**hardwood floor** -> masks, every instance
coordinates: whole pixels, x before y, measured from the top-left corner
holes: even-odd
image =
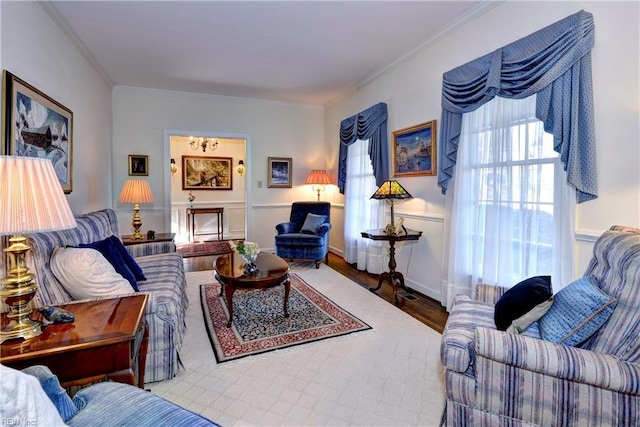
[[[439,302],[417,292],[413,290],[409,293],[418,299],[411,301],[404,298],[400,298],[398,308],[435,330],[442,333],[449,314],[445,310]],[[338,272],[365,288],[377,287],[379,276],[357,270],[354,266],[346,263],[340,256],[330,253],[329,256],[329,266]],[[184,258],[184,263],[185,271],[190,272],[195,271],[212,270],[214,261],[217,256],[203,256],[201,257]],[[374,294],[381,298],[394,305],[392,286],[386,281],[380,290]]]

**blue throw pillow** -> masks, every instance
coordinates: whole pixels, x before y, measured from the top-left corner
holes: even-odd
[[[495,323],[498,330],[507,330],[513,321],[532,311],[537,306],[549,300],[552,296],[551,276],[535,276],[522,281],[517,284],[504,293],[495,305],[494,318]]]
[[[560,291],[554,297],[554,302],[551,308],[539,321],[541,337],[545,340],[570,346],[577,346],[585,341],[608,321],[617,303],[616,299],[607,295],[600,288],[597,278],[592,276],[576,280]]]
[[[320,226],[325,223],[327,217],[324,215],[317,215],[312,213],[308,213],[305,219],[305,221],[301,229],[301,232],[304,233],[317,234],[317,231]]]
[[[43,365],[33,365],[22,370],[23,373],[30,375],[38,379],[42,388],[56,408],[61,417],[64,422],[68,421],[79,411],[66,391],[60,384],[58,378],[51,372],[49,368]]]
[[[105,257],[118,273],[128,281],[137,293],[139,290],[135,276],[124,261],[119,251],[109,237],[104,240],[87,244],[80,244],[78,248],[91,248],[97,250]]]
[[[118,250],[124,261],[134,275],[135,279],[138,281],[142,281],[147,280],[141,268],[135,260],[131,255],[122,242],[118,237],[113,235],[109,238]]]

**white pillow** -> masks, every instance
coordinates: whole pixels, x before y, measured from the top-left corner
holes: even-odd
[[[56,247],[51,257],[50,264],[52,272],[61,284],[74,299],[79,299],[116,296],[134,292],[129,282],[121,276],[99,251],[89,248]]]
[[[35,377],[0,364],[0,376],[2,380],[0,384],[0,415],[3,425],[31,425],[66,426],[55,406],[40,384],[39,380]]]

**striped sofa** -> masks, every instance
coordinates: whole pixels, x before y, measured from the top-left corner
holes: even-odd
[[[182,256],[175,251],[175,244],[171,242],[154,242],[127,246],[148,279],[138,282],[139,290],[149,295],[144,317],[149,327],[149,339],[145,373],[145,382],[154,382],[174,377],[178,371],[178,352],[182,344],[186,326],[185,315],[188,304],[186,285]],[[58,305],[73,302],[72,298],[61,285],[53,274],[49,264],[51,255],[55,247],[76,246],[82,243],[90,243],[104,239],[112,235],[120,236],[117,217],[114,210],[107,209],[76,216],[77,228],[66,230],[28,235],[32,249],[28,254],[27,263],[35,274],[39,288],[35,298],[34,306],[49,305]]]
[[[640,229],[614,226],[597,239],[585,276],[596,276],[607,294],[617,298],[618,302],[610,319],[599,331],[579,347],[570,347],[541,340],[536,324],[520,336],[496,330],[493,318],[495,303],[506,289],[485,285],[478,286],[475,298],[457,296],[447,322],[441,343],[441,361],[446,369],[446,401],[442,423],[448,426],[640,426]]]

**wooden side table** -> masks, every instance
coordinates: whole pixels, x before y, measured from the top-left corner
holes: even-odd
[[[143,319],[143,315],[148,296],[144,293],[131,296],[72,304],[60,306],[76,315],[73,323],[54,324],[44,327],[42,335],[29,340],[17,340],[7,341],[0,345],[0,362],[15,369],[22,369],[26,367],[39,364],[47,366],[59,379],[63,387],[82,386],[107,378],[115,381],[144,387],[144,376],[148,339],[148,326]],[[2,314],[2,325],[7,322],[6,315]],[[36,311],[34,317],[41,315]]]
[[[156,233],[154,239],[147,239],[146,237],[143,239],[139,239],[135,240],[131,239],[131,235],[125,235],[121,236],[121,240],[125,246],[140,244],[144,243],[163,242],[170,242],[174,241],[175,233]]]
[[[402,241],[417,240],[422,236],[422,231],[419,231],[407,229],[406,232],[398,235],[393,234],[387,235],[383,229],[378,229],[376,230],[368,230],[361,233],[362,237],[374,240],[388,241],[390,246],[389,265],[388,263],[389,270],[388,272],[384,272],[380,275],[378,285],[376,288],[370,288],[370,292],[377,292],[381,287],[383,282],[387,280],[392,284],[395,304],[399,304],[397,293],[398,286],[405,288],[404,279],[402,273],[396,271],[395,248],[395,242]]]
[[[195,237],[199,235],[206,235],[217,234],[218,239],[219,241],[224,240],[223,233],[224,207],[214,207],[210,208],[186,208],[187,218],[187,229],[190,242],[193,242]],[[217,233],[197,233],[195,225],[195,216],[199,214],[217,214]]]

